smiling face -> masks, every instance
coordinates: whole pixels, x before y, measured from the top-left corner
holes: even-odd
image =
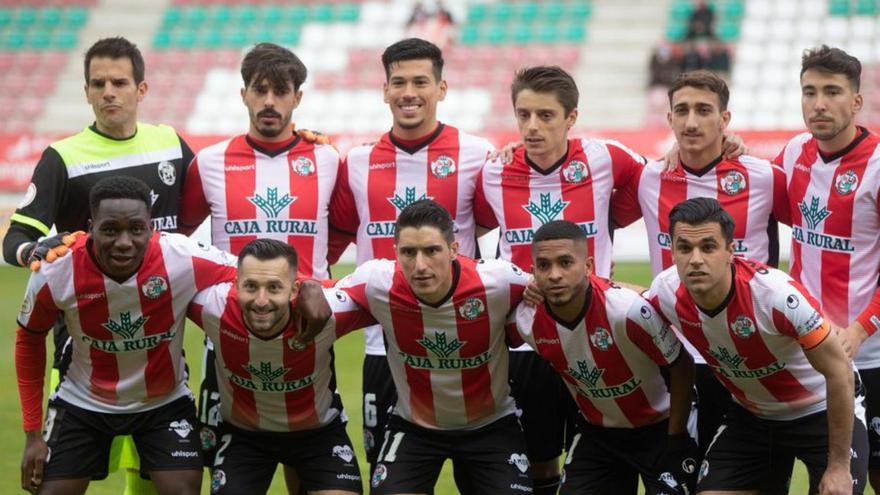
[[[805,124],[813,136],[821,142],[828,142],[842,136],[846,142],[838,144],[847,145],[855,126],[854,119],[856,114],[862,107],[862,97],[852,86],[846,75],[842,74],[825,72],[814,69],[807,69],[801,77],[802,97],[802,111]]]
[[[241,90],[242,100],[247,108],[250,120],[250,135],[254,138],[269,142],[276,141],[283,141],[290,138],[292,134],[291,122],[293,110],[297,108],[302,97],[302,91],[295,90],[292,81],[287,81],[286,85],[273,85],[267,78],[257,81],[256,79]]]
[[[238,266],[237,287],[239,304],[246,324],[249,330],[260,337],[266,338],[274,336],[283,330],[289,322],[290,314],[290,303],[296,295],[295,274],[284,257],[267,260],[260,260],[253,256],[245,256]]]
[[[567,116],[563,106],[553,92],[536,92],[530,89],[524,89],[516,95],[514,107],[520,134],[529,158],[540,163],[549,165],[556,162],[566,153],[568,132],[575,123],[577,116],[577,110],[573,109]]]
[[[130,58],[93,57],[89,63],[89,71],[85,91],[88,103],[92,106],[98,130],[113,137],[123,138],[132,136],[136,129],[138,104],[143,100],[147,90],[147,82],[135,83],[132,64]]]
[[[672,242],[673,246],[672,257],[681,280],[697,303],[704,301],[721,302],[729,291],[731,280],[730,266],[733,261],[734,252],[733,243],[726,242],[719,222],[707,222],[694,225],[682,222],[675,223]]]
[[[537,285],[543,294],[548,304],[558,310],[563,308],[585,293],[588,280],[593,268],[592,259],[588,256],[586,242],[567,239],[554,239],[535,243],[533,250],[533,274]],[[580,310],[580,307],[570,309]]]
[[[436,79],[432,61],[428,59],[398,61],[390,65],[388,79],[383,88],[385,102],[389,105],[394,119],[393,128],[394,134],[405,139],[414,139],[422,137],[433,131],[437,124],[437,104],[445,98],[447,86],[445,81]]]
[[[90,236],[93,243],[95,258],[100,269],[108,276],[117,281],[122,281],[131,277],[141,265],[152,233],[150,215],[147,205],[141,201],[133,199],[103,199],[94,212],[90,227]]]
[[[422,300],[428,303],[438,303],[448,294],[452,284],[452,263],[457,253],[458,247],[457,240],[449,244],[439,229],[430,226],[416,227],[405,227],[399,230],[396,244],[397,260],[415,295]]]
[[[722,110],[719,95],[707,89],[691,86],[685,86],[674,92],[670,104],[671,109],[667,116],[668,122],[674,133],[680,149],[683,153],[693,156],[705,156],[711,160],[720,155],[722,148],[723,134],[730,120],[730,111]],[[697,166],[702,164],[694,163],[689,165]]]

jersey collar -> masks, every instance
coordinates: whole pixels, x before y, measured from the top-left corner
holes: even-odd
[[[850,152],[858,146],[864,139],[868,137],[869,133],[866,128],[857,125],[857,134],[851,143],[844,148],[836,152],[829,155],[822,154],[822,151],[817,148],[817,153],[824,163],[829,163],[839,159]]]
[[[118,138],[105,134],[98,130],[96,122],[92,122],[94,123],[88,127],[88,129],[103,138],[114,141],[127,141],[133,139],[137,136],[137,128],[136,126],[135,133],[130,136],[123,138]]]
[[[523,152],[524,159],[527,165],[533,170],[541,175],[548,176],[557,171],[569,159],[570,143],[567,143],[566,151],[561,158],[550,167],[545,170],[541,168],[529,158],[527,152]]]
[[[733,299],[735,295],[736,279],[736,265],[735,263],[731,265],[731,274],[732,276],[730,289],[726,297],[718,307],[711,310],[703,308],[695,303],[695,305],[699,310],[701,312],[712,318],[723,312]]]
[[[399,138],[395,137],[392,131],[387,132],[389,139],[394,146],[403,151],[411,155],[414,154],[435,140],[442,132],[445,127],[444,123],[438,123],[436,129],[431,133],[425,137],[419,139],[414,142],[404,142]]]
[[[682,167],[687,173],[698,177],[701,177],[707,173],[715,168],[723,159],[723,154],[712,161],[705,167],[699,170],[694,169],[688,166],[684,162],[680,162]]]
[[[588,280],[586,291],[586,296],[582,308],[576,317],[571,321],[565,321],[555,315],[548,303],[544,302],[545,309],[554,321],[566,328],[570,330],[575,330],[584,319],[591,305],[592,293],[592,283]]]
[[[299,144],[302,138],[298,134],[292,137],[292,140],[283,146],[277,148],[271,149],[261,144],[256,140],[247,135],[245,137],[246,141],[252,148],[269,157],[274,157],[287,152]]]

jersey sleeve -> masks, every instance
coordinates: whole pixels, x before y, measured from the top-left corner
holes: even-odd
[[[191,258],[194,279],[197,291],[201,291],[210,286],[234,281],[236,277],[237,258],[234,256],[215,247],[177,234],[162,234],[169,237],[174,236],[172,241],[179,247],[180,251]]]
[[[776,157],[772,160],[772,164],[773,164],[780,167],[784,169],[784,163],[785,147],[783,147],[783,148]]]
[[[352,273],[340,279],[335,288],[342,291],[347,295],[362,309],[369,310],[369,300],[366,293],[369,285],[371,274],[375,271],[382,270],[383,263],[394,263],[387,260],[371,260],[356,268]]]
[[[199,226],[210,214],[210,207],[205,196],[203,184],[200,175],[198,161],[197,157],[192,160],[187,168],[182,197],[180,203],[179,212],[179,232],[188,235],[192,234]]]
[[[775,329],[781,334],[796,339],[805,350],[812,349],[825,340],[831,330],[818,308],[818,302],[807,294],[805,290],[794,281],[790,281],[787,287],[780,287],[781,290],[774,291],[772,310],[772,316]]]
[[[25,291],[25,295],[17,317],[18,325],[28,331],[38,333],[46,332],[52,329],[61,312],[55,302],[45,275],[42,270],[31,274]]]
[[[43,153],[33,172],[31,183],[23,201],[11,217],[12,222],[26,225],[35,229],[42,235],[47,235],[54,223],[66,194],[68,176],[65,164],[59,153],[53,147],[48,147]]]
[[[486,196],[483,184],[485,167],[478,174],[476,185],[474,200],[474,214],[476,225],[489,229],[493,229],[499,226],[496,216]]]
[[[355,330],[376,324],[376,320],[372,316],[369,311],[365,309],[352,299],[345,290],[339,289],[325,289],[324,294],[333,312],[332,322],[328,322],[328,327],[332,327],[336,337],[339,338]]]
[[[530,275],[514,264],[503,260],[486,260],[486,262],[492,262],[501,264],[504,275],[509,286],[510,302],[511,313],[514,313],[517,306],[521,303],[523,294],[528,283]]]
[[[196,293],[187,308],[187,317],[200,328],[204,329],[204,318],[207,316],[219,319],[223,310],[226,308],[223,302],[231,286],[231,282],[224,284],[210,286]]]
[[[614,188],[614,196],[617,202],[616,208],[613,198],[611,210],[612,220],[617,226],[625,226],[642,217],[638,199],[638,190],[642,172],[646,163],[646,159],[617,142],[609,142],[605,143],[611,159]]]
[[[628,310],[625,324],[628,338],[659,366],[667,366],[672,364],[677,360],[682,348],[682,344],[662,316],[658,314],[649,302],[639,297],[635,297]]]
[[[536,347],[529,322],[533,320],[527,315],[534,314],[535,308],[524,307],[524,303],[520,303],[508,317],[505,326],[506,337],[508,342],[509,347],[520,347],[527,342],[534,350]]]
[[[331,198],[329,208],[329,221],[330,227],[350,236],[355,236],[360,222],[356,205],[349,181],[348,161],[344,158],[340,163],[335,186]]]
[[[773,202],[772,213],[774,218],[778,221],[790,226],[791,222],[790,209],[787,192],[787,183],[785,173],[781,165],[772,164],[773,192]]]
[[[870,336],[880,330],[880,288],[878,288],[872,298],[865,310],[857,317],[857,321],[861,324],[869,336]]]

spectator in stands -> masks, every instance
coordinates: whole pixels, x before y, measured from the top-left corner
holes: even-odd
[[[681,71],[682,62],[680,48],[676,45],[665,41],[659,43],[654,49],[650,61],[650,78],[649,87],[661,87],[665,88],[669,87]]]
[[[704,41],[699,42],[695,41],[685,41],[682,45],[683,50],[681,62],[681,72],[688,72],[701,69],[706,68],[708,64],[708,47]]]
[[[712,39],[709,43],[709,56],[706,68],[716,73],[725,79],[729,79],[731,68],[730,50],[727,44],[721,40],[717,39]]]
[[[714,30],[715,13],[713,7],[704,0],[699,0],[691,14],[688,23],[687,39],[696,39],[713,36]]]
[[[455,37],[455,24],[452,15],[446,8],[441,0],[436,0],[428,5],[423,1],[416,4],[407,23],[407,37],[424,39],[432,42],[443,50],[449,47]]]

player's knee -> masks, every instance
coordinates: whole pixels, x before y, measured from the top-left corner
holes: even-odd
[[[159,495],[199,495],[201,489],[202,475],[202,470],[179,470],[177,471],[154,471],[150,472],[150,476],[156,486],[156,490]]]

